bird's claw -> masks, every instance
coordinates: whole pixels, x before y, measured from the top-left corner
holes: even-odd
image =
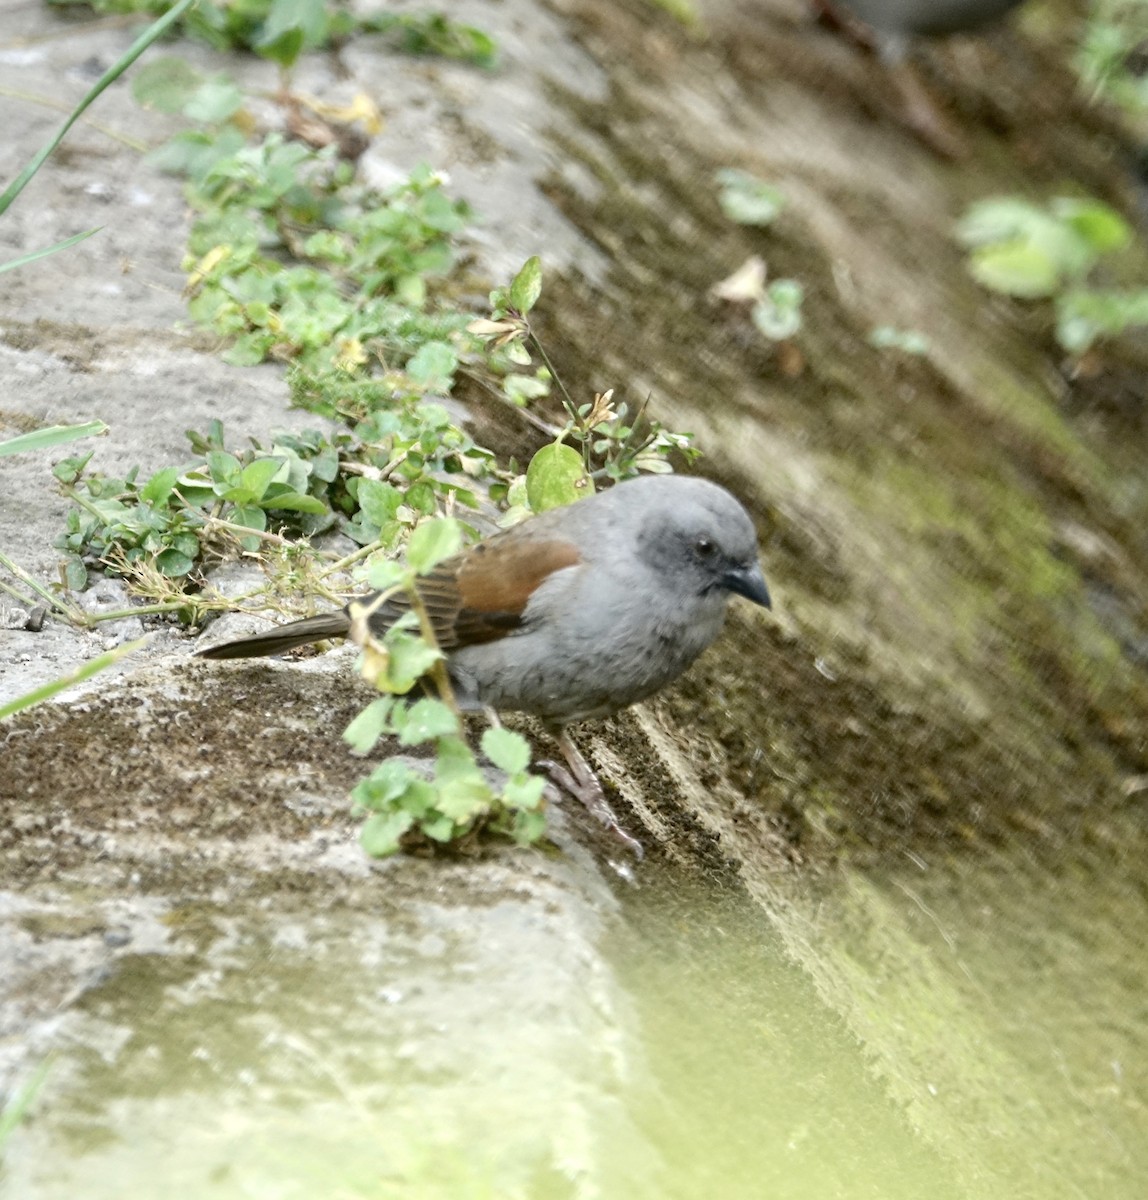
[[[644,848],[639,841],[623,829],[608,802],[600,782],[592,774],[587,780],[578,780],[564,765],[552,760],[541,760],[535,766],[544,772],[554,784],[578,800],[597,821],[613,836],[624,844],[629,851],[640,861],[644,858]]]

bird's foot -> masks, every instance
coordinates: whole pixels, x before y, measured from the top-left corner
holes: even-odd
[[[614,837],[623,843],[639,861],[644,857],[644,849],[641,843],[623,829],[607,800],[601,783],[591,771],[586,778],[579,779],[564,765],[552,760],[542,760],[535,764],[537,768],[545,772],[554,784],[579,801],[602,826]]]

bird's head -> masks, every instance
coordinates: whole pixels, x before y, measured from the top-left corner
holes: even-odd
[[[771,607],[771,599],[760,567],[755,529],[744,507],[724,489],[702,480],[671,477],[676,485],[653,499],[643,521],[638,554],[648,565],[678,581],[687,592],[707,597],[715,593],[738,594],[765,608]]]

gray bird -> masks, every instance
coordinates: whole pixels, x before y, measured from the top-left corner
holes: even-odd
[[[735,593],[768,608],[770,597],[759,565],[754,526],[742,505],[725,489],[703,480],[670,475],[642,477],[533,518],[466,549],[418,580],[417,589],[430,617],[462,709],[523,712],[540,718],[556,739],[571,772],[548,763],[553,775],[604,823],[629,842],[608,807],[600,784],[568,735],[567,725],[584,720],[609,716],[654,694],[680,676],[721,632],[728,598]],[[354,603],[346,609],[294,622],[265,633],[204,649],[201,657],[223,659],[271,655],[324,638],[348,636]],[[372,632],[379,637],[410,605],[398,594],[383,602],[368,619]]]

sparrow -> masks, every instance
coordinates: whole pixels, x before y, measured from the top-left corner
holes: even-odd
[[[570,724],[610,716],[654,694],[678,678],[721,633],[728,599],[736,594],[768,609],[772,604],[758,558],[754,526],[744,507],[724,488],[704,480],[673,475],[639,477],[563,507],[552,509],[477,543],[419,577],[415,586],[430,618],[461,710],[525,713],[540,719],[556,740],[569,771],[553,763],[540,764],[606,826],[640,852],[609,809],[603,788],[568,734]],[[377,592],[336,611],[292,622],[272,630],[197,651],[205,659],[231,659],[279,654],[300,645],[350,634],[353,609],[374,603]],[[408,597],[398,593],[383,600],[367,619],[373,635],[380,636],[410,607]]]

